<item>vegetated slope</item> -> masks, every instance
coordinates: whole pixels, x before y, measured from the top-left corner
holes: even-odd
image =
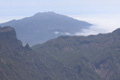
[[[10,26],[14,27],[17,33],[18,38],[24,43],[24,44],[28,42],[30,45],[34,45],[40,43],[42,43],[48,40],[56,37],[62,35],[70,35],[70,34],[72,35],[76,33],[77,32],[82,31],[80,30],[88,28],[93,24],[90,24],[84,21],[81,21],[74,19],[73,18],[62,15],[52,12],[45,12],[43,13],[38,13],[33,16],[24,18],[19,20],[14,20],[4,23],[0,24],[2,26]]]
[[[45,53],[44,54],[44,55],[47,54],[54,57],[56,59],[61,62],[68,67],[69,67],[75,71],[77,76],[80,78],[78,79],[89,80],[91,79],[96,80],[94,79],[99,80],[97,79],[104,80],[119,80],[120,78],[119,73],[120,75],[120,29],[118,29],[112,32],[113,33],[105,34],[93,35],[85,37],[86,36],[72,36],[74,37],[66,36],[62,36],[55,39],[50,40],[43,44],[34,46],[32,48],[37,52],[41,54]]]
[[[16,38],[16,34],[14,29],[10,27],[3,27],[5,28],[0,28],[0,80],[78,80],[73,70],[67,67],[63,64],[55,59],[49,56],[42,54],[42,55],[35,52],[30,48],[28,44],[24,47],[24,45],[23,47],[21,41]]]

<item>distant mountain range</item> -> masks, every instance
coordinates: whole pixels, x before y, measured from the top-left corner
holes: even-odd
[[[2,26],[10,26],[14,27],[17,33],[18,38],[23,41],[24,45],[25,43],[29,43],[30,45],[39,44],[37,43],[42,43],[50,39],[57,37],[61,35],[72,35],[76,33],[76,32],[80,32],[82,30],[80,29],[85,29],[90,27],[93,24],[88,23],[84,21],[80,21],[63,15],[52,12],[45,12],[41,13],[38,13],[33,16],[24,18],[19,20],[14,20],[4,23],[0,24]]]

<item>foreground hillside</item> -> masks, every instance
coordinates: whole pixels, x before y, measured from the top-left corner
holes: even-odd
[[[34,45],[40,43],[42,43],[50,39],[52,39],[58,36],[62,35],[66,35],[75,34],[75,33],[80,31],[81,29],[85,29],[90,27],[93,24],[90,24],[84,21],[80,21],[64,15],[59,14],[52,12],[46,12],[42,13],[38,13],[33,16],[24,18],[19,20],[14,20],[4,23],[0,24],[2,26],[10,26],[14,27],[17,33],[18,38],[24,43],[24,44],[28,42],[30,45]]]
[[[16,38],[16,34],[14,29],[10,27],[3,27],[5,28],[0,28],[0,80],[79,80],[76,77],[75,72],[70,69],[60,62],[53,58],[52,57],[39,54],[33,51],[32,50],[29,46],[28,43],[25,47],[23,46],[22,45],[21,41]],[[49,61],[45,63],[41,60],[46,59],[43,61]]]
[[[43,44],[34,46],[32,47],[34,50],[42,55],[51,56],[55,59],[62,63],[66,66],[72,69],[76,73],[77,77],[78,78],[82,80],[120,80],[120,75],[119,77],[120,71],[120,29],[117,29],[111,33],[107,34],[92,35],[87,37],[81,36],[72,36],[74,37],[66,36],[62,36],[55,39],[50,40]],[[48,63],[46,62],[44,61],[44,63]]]
[[[66,36],[62,36],[55,39],[50,40],[43,44],[34,46],[31,49],[27,43],[24,47],[21,42],[21,41],[16,38],[16,34],[14,29],[10,27],[3,27],[5,28],[0,28],[0,80],[120,80],[120,75],[119,77],[120,71],[120,29],[118,29],[111,33],[107,34],[101,34],[94,36],[90,36],[86,37],[82,36],[72,36],[74,37]]]

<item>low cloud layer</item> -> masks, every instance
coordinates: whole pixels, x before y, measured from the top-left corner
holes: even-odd
[[[54,34],[57,35],[72,35],[68,32],[63,32],[55,31]]]
[[[119,28],[120,28],[120,21],[119,23],[120,19],[120,15],[115,15],[117,14],[112,15],[114,14],[110,15],[111,14],[107,15],[102,15],[98,14],[100,15],[71,15],[71,17],[72,17],[79,20],[83,20],[93,24],[93,26],[92,26],[88,29],[84,29],[80,32],[77,32],[74,34],[79,36],[80,35],[85,35],[85,36],[89,35],[93,35],[101,33],[107,33],[111,32],[116,29]]]

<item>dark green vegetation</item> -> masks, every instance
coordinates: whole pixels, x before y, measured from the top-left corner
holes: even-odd
[[[22,45],[21,41],[16,38],[16,34],[14,29],[10,27],[3,27],[5,28],[0,28],[0,80],[120,80],[120,75],[119,77],[120,71],[120,29],[118,29],[111,33],[107,34],[101,34],[94,36],[92,35],[87,37],[81,36],[72,36],[74,37],[66,36],[62,36],[55,39],[50,40],[43,44],[34,46],[33,45],[32,50],[27,43],[26,46],[22,46]]]
[[[0,24],[2,26],[10,26],[14,27],[17,33],[18,38],[24,43],[24,44],[28,42],[31,45],[35,44],[42,43],[50,39],[52,39],[56,37],[61,35],[65,35],[71,33],[69,34],[73,34],[81,30],[82,29],[88,28],[92,25],[86,22],[77,20],[63,15],[57,14],[53,12],[45,12],[43,13],[38,13],[33,16],[24,18],[19,20],[13,20],[6,23],[4,23]]]
[[[80,37],[76,36],[71,37],[69,36],[62,36],[55,39],[50,40],[43,44],[34,46],[32,48],[37,52],[42,55],[50,56],[57,60],[58,61],[62,63],[67,67],[74,71],[77,78],[77,80],[120,80],[120,43],[120,29],[118,29],[113,32],[108,34],[100,34],[95,36],[93,35],[87,37],[81,36]],[[43,58],[44,63],[48,63],[44,60]]]

